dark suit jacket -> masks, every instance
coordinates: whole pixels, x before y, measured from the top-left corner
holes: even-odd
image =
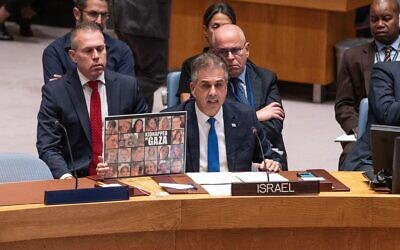
[[[117,32],[139,36],[165,39],[169,39],[171,0],[115,0],[111,2],[112,16],[112,20],[114,23],[114,27]]]
[[[252,85],[254,98],[255,109],[256,111],[264,107],[273,102],[279,102],[282,106],[282,102],[276,82],[277,78],[275,73],[266,69],[257,66],[249,60],[247,60],[246,66],[249,76],[250,81]],[[282,162],[282,170],[288,170],[287,159],[287,155],[282,135],[283,121],[276,119],[262,123],[267,132],[267,136],[274,148],[277,148],[281,151],[283,151]],[[190,93],[189,82],[190,84],[190,70],[191,64],[196,57],[196,56],[186,59],[182,66],[179,87],[177,95],[184,93]],[[209,50],[206,47],[204,51]]]
[[[52,173],[55,178],[60,178],[63,174],[71,172],[72,167],[64,134],[60,127],[54,127],[54,121],[57,120],[66,127],[70,141],[75,167],[81,176],[87,175],[87,169],[91,161],[91,139],[90,120],[82,87],[76,69],[73,73],[69,73],[60,79],[43,85],[42,90],[42,99],[40,109],[38,115],[37,138],[37,149],[40,157],[49,167]],[[109,115],[116,115],[142,113],[147,112],[147,106],[137,86],[135,78],[110,71],[105,71],[106,90]]]
[[[250,106],[235,102],[226,101],[222,107],[224,120],[226,151],[229,171],[251,171],[251,162],[262,162],[262,155],[256,138],[252,133],[252,127],[256,128],[262,143],[265,157],[271,159],[281,162],[280,158],[275,152],[271,150],[271,145],[266,136],[261,125],[258,121],[254,111]],[[199,131],[195,107],[195,100],[191,99],[174,107],[169,108],[163,111],[187,111],[187,132],[186,161],[186,172],[199,172],[200,147],[199,140]]]
[[[70,36],[70,32],[57,39],[45,48],[42,58],[44,81],[47,84],[54,74],[65,75],[67,71],[71,71],[75,70],[76,66],[67,53],[71,46]],[[106,68],[112,71],[133,76],[135,76],[134,69],[134,62],[132,52],[126,43],[113,38],[103,32],[107,51],[107,59]]]
[[[335,115],[336,119],[346,134],[351,134],[353,129],[358,127],[359,106],[361,99],[365,98],[368,94],[371,71],[374,64],[375,47],[374,42],[373,42],[348,49],[344,52],[341,65],[338,74],[336,99],[335,110]]]
[[[343,170],[347,170],[351,171],[358,170],[372,170],[372,163],[370,147],[370,124],[376,124],[396,126],[400,126],[400,62],[384,62],[375,64],[372,71],[369,95],[369,112],[367,129],[359,141],[357,141],[356,145],[350,155],[346,159],[344,163]]]

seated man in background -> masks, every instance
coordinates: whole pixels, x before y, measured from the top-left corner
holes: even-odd
[[[117,115],[143,113],[147,113],[147,106],[139,90],[135,79],[131,76],[121,74],[106,70],[106,47],[103,34],[99,26],[93,23],[80,23],[71,31],[71,48],[69,52],[71,59],[76,65],[76,70],[68,73],[60,79],[55,80],[50,84],[43,85],[41,106],[38,114],[37,137],[37,148],[40,158],[49,166],[54,178],[72,178],[72,170],[76,168],[78,177],[96,174],[96,167],[102,152],[102,132],[104,128],[104,117],[110,115]],[[63,126],[67,130],[73,158],[69,157],[68,140],[63,130]]]
[[[282,135],[283,121],[285,116],[279,92],[276,81],[276,76],[274,72],[257,66],[248,59],[250,52],[250,43],[246,41],[244,33],[240,27],[232,24],[225,24],[214,31],[213,34],[211,46],[214,53],[222,57],[228,66],[229,72],[228,99],[250,105],[256,112],[258,120],[262,123],[265,128],[268,139],[272,144],[273,149],[282,154],[282,169],[287,171],[287,156]]]
[[[187,111],[187,137],[191,139],[187,141],[186,156],[186,172],[251,171],[252,161],[261,170],[276,171],[280,171],[280,157],[276,152],[272,151],[271,146],[261,125],[257,119],[254,109],[248,105],[237,102],[225,100],[227,95],[228,71],[227,67],[220,57],[210,53],[204,53],[195,59],[192,64],[191,77],[191,92],[195,99],[190,99],[176,106],[163,110],[168,112],[175,111]],[[263,160],[260,147],[256,137],[253,133],[259,133],[265,158],[265,164],[260,164]]]
[[[358,128],[359,106],[362,99],[367,97],[369,89],[371,72],[374,63],[386,61],[396,61],[400,60],[400,56],[398,56],[400,44],[399,33],[399,6],[396,0],[374,0],[370,9],[370,27],[374,40],[370,43],[351,48],[344,52],[342,62],[339,70],[337,82],[338,86],[336,95],[335,112],[336,119],[346,134],[354,134],[357,138]],[[343,151],[339,159],[339,169],[341,170],[344,159],[354,146],[355,143],[347,142],[342,143]]]
[[[374,66],[371,75],[371,81],[369,95],[368,97],[370,110],[369,111],[367,129],[360,139],[356,142],[355,146],[343,163],[343,170],[352,171],[365,171],[372,170],[372,164],[370,138],[370,124],[377,124],[395,126],[400,126],[400,62],[382,62],[384,63],[379,63]]]
[[[67,71],[71,71],[75,69],[75,65],[69,56],[68,52],[71,46],[70,33],[68,33],[54,41],[44,50],[42,60],[43,66],[44,82],[47,83],[51,80],[57,79],[64,75]],[[134,64],[132,52],[128,46],[123,42],[113,38],[108,35],[103,33],[107,50],[107,69],[116,72],[133,76],[135,76],[134,71]],[[76,0],[75,6],[73,9],[73,13],[77,25],[83,22],[90,22],[95,23],[103,30],[106,22],[109,16],[108,11],[108,0]]]

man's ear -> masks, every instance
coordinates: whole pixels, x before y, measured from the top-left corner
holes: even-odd
[[[190,82],[190,87],[192,96],[195,97],[196,97],[195,92],[195,84],[192,82]]]
[[[73,14],[76,22],[78,23],[82,22],[81,17],[81,11],[76,7],[74,7],[73,10]]]
[[[76,56],[76,51],[71,49],[68,51],[69,56],[74,63],[77,63]]]

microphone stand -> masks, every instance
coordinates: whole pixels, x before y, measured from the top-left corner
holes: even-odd
[[[257,139],[261,152],[263,160],[263,164],[266,171],[267,179],[268,182],[270,182],[269,173],[270,172],[266,169],[265,164],[265,159],[266,161],[263,149],[260,138],[259,138],[257,130],[255,127],[252,127],[251,129],[253,134],[254,134]]]
[[[55,120],[54,123],[55,126],[57,126],[61,127],[64,132],[66,139],[69,155],[71,162],[74,176],[75,180],[75,189],[79,188],[78,187],[78,179],[76,170],[73,157],[71,148],[70,143],[70,142],[67,130],[58,120]]]

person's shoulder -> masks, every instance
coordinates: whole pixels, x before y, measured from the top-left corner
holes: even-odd
[[[106,80],[110,80],[114,82],[115,81],[122,83],[136,83],[136,81],[137,81],[135,77],[130,75],[124,74],[110,70],[109,71],[108,69],[104,71],[105,76]]]
[[[64,46],[68,45],[69,47],[70,39],[70,31],[62,36],[57,38],[49,44],[45,49],[53,47],[60,48],[64,48]]]
[[[124,42],[116,38],[115,38],[108,34],[103,32],[104,38],[106,45],[113,48],[116,48],[125,49],[130,47]]]
[[[190,107],[193,106],[194,106],[195,99],[194,98],[190,98],[184,102],[171,107],[169,107],[161,111],[162,112],[167,112],[182,111],[186,111],[190,110]]]
[[[276,73],[273,71],[269,69],[264,68],[256,65],[256,64],[249,60],[247,60],[246,67],[251,71],[259,75],[266,77],[271,77],[275,78],[276,77]]]
[[[395,61],[391,62],[379,62],[373,65],[373,71],[382,71],[393,74],[398,74],[400,71],[400,61]]]
[[[249,105],[234,101],[228,99],[226,100],[225,101],[223,106],[224,108],[224,110],[228,110],[230,112],[239,114],[240,113],[247,114],[251,114],[255,112],[253,107],[252,107]]]

